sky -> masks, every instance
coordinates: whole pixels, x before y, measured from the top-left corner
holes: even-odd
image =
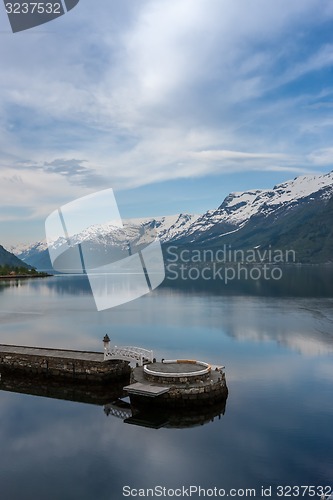
[[[122,217],[143,217],[185,213],[201,213],[220,205],[229,192],[271,187],[299,175],[330,172],[333,167],[333,4],[331,0],[250,0],[97,0],[80,0],[79,4],[64,16],[36,28],[12,34],[4,7],[0,5],[0,241],[6,248],[19,243],[27,243],[45,238],[44,221],[53,210],[80,197],[113,187]]]

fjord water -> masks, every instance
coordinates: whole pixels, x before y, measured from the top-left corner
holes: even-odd
[[[126,424],[120,419],[104,414],[103,407],[4,391],[0,391],[0,473],[1,499],[122,499],[124,486],[135,488],[152,488],[158,485],[173,488],[196,486],[204,488],[255,488],[260,499],[261,487],[272,487],[271,498],[278,498],[276,486],[298,485],[333,486],[333,294],[326,279],[331,270],[316,268],[306,277],[299,270],[277,288],[264,288],[258,283],[237,288],[194,284],[180,288],[170,283],[137,300],[113,309],[97,312],[85,277],[60,276],[43,279],[0,281],[0,305],[1,343],[90,350],[102,350],[102,337],[107,333],[114,345],[135,345],[153,349],[156,357],[198,359],[225,366],[229,394],[224,415],[205,425],[187,428],[147,428]],[[324,288],[316,286],[318,282],[327,284]]]

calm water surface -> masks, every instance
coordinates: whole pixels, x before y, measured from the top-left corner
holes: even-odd
[[[229,394],[225,414],[204,425],[181,429],[166,427],[155,429],[126,424],[121,419],[105,414],[101,406],[0,391],[0,499],[121,499],[124,485],[134,488],[152,488],[157,485],[173,488],[195,485],[205,488],[256,488],[259,499],[261,488],[272,486],[272,498],[277,498],[276,485],[333,485],[333,294],[325,293],[325,297],[282,294],[268,296],[236,293],[232,295],[215,291],[182,290],[163,287],[131,303],[103,312],[97,312],[85,278],[68,276],[17,282],[0,282],[1,343],[94,350],[102,350],[101,340],[107,332],[115,345],[136,345],[153,349],[157,358],[191,358],[225,365]]]

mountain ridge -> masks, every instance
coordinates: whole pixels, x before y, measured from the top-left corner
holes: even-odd
[[[24,262],[12,253],[8,251],[1,245],[0,246],[0,266],[7,266],[11,268],[18,267],[24,267],[30,270],[30,266],[26,263]]]
[[[163,246],[171,244],[182,246],[207,246],[216,247],[225,243],[241,248],[277,246],[284,248],[296,248],[300,262],[308,263],[319,262],[333,262],[333,171],[326,174],[301,176],[277,185],[270,189],[255,189],[230,193],[216,209],[210,210],[201,215],[188,214],[124,220],[124,224],[129,230],[140,225],[146,228],[154,228]],[[95,225],[72,238],[75,243],[88,242],[92,245],[97,244],[111,245],[119,244],[116,234],[109,225]],[[39,269],[47,269],[50,264],[46,242],[37,242],[20,252],[19,248],[11,249],[19,258]]]

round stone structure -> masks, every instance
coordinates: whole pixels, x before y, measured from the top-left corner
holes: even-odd
[[[154,407],[181,407],[187,409],[194,406],[209,406],[225,401],[228,395],[228,390],[225,379],[224,366],[211,366],[210,364],[200,361],[185,359],[177,360],[163,360],[159,362],[148,363],[143,366],[138,366],[133,369],[131,377],[131,385],[125,388],[129,395],[134,406],[148,406],[150,409]]]
[[[148,364],[144,366],[144,374],[146,379],[152,382],[167,384],[180,383],[185,383],[189,382],[193,383],[202,381],[206,381],[209,377],[211,372],[211,366],[207,363],[200,361],[179,359],[181,360],[164,360],[161,362],[156,362],[152,364]]]

